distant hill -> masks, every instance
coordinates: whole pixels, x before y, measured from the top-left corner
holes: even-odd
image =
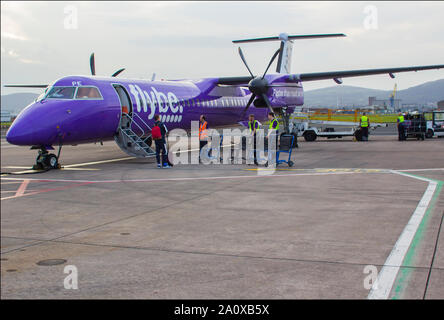
[[[8,111],[15,115],[17,114],[24,108],[38,97],[38,94],[30,93],[14,93],[16,94],[1,95],[1,111]]]
[[[306,91],[304,94],[304,106],[315,106],[336,107],[337,104],[344,106],[363,105],[368,105],[368,97],[375,96],[379,99],[388,99],[392,91],[393,90],[382,90],[372,89],[350,86],[338,85],[338,86]],[[403,104],[412,103],[422,104],[433,103],[444,99],[444,79],[429,82],[403,90],[397,91],[396,98],[401,99]]]
[[[379,99],[387,99],[392,91],[388,91],[350,86],[339,85],[336,86],[313,90],[305,91],[305,106],[312,106],[334,107],[338,104],[342,106],[357,106],[368,105],[368,96],[375,96]],[[402,99],[402,103],[415,103],[419,104],[436,103],[437,101],[444,100],[444,79],[429,82],[403,90],[397,91],[396,99]],[[13,114],[17,114],[30,103],[34,101],[38,94],[30,93],[16,93],[1,96],[1,110],[10,112]]]

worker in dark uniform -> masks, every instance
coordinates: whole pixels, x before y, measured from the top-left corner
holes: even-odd
[[[257,165],[258,165],[257,159],[256,144],[256,134],[259,127],[259,122],[256,120],[255,119],[254,114],[250,114],[249,116],[249,120],[248,124],[249,132],[253,137],[253,144],[254,164]]]
[[[406,140],[405,133],[404,120],[404,115],[401,113],[400,112],[397,119],[398,135],[398,140],[401,141]]]
[[[362,141],[368,141],[368,129],[370,124],[369,119],[365,112],[364,112],[360,119],[360,124],[362,135]]]
[[[166,141],[166,135],[168,131],[164,123],[160,121],[160,115],[156,114],[154,117],[155,121],[155,126],[159,126],[161,133],[161,138],[157,139],[154,139],[156,152],[157,167],[160,168],[170,168],[169,162],[168,159],[168,151]],[[162,153],[162,163],[161,165],[160,158],[160,153]]]

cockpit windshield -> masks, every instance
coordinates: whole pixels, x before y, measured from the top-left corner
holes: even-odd
[[[76,87],[52,87],[45,98],[48,99],[73,99]]]
[[[71,100],[75,99],[84,100],[88,99],[91,100],[99,99],[103,99],[98,87],[88,86],[73,87],[69,86],[48,86],[45,90],[36,100],[37,102],[46,99],[58,99]]]
[[[99,91],[96,87],[89,87],[83,86],[78,88],[76,96],[76,99],[101,99],[102,97]]]

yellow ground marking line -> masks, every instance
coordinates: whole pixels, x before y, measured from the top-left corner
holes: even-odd
[[[83,163],[68,165],[64,165],[63,168],[73,168],[77,167],[93,165],[98,164],[108,163],[120,161],[132,159],[137,159],[134,157],[124,157],[126,158],[122,158],[106,160],[91,162]]]

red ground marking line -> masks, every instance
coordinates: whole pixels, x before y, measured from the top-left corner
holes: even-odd
[[[15,196],[17,197],[22,196],[25,192],[28,185],[30,181],[31,180],[24,180],[17,190]]]
[[[74,184],[62,187],[54,188],[39,190],[35,191],[12,196],[3,198],[1,198],[1,200],[5,200],[10,199],[33,195],[43,193],[55,191],[59,191],[68,189],[85,185],[93,184],[95,182],[83,182],[85,183]]]

